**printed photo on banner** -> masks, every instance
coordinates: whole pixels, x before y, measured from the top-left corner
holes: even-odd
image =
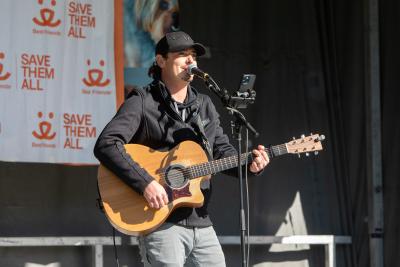
[[[125,84],[129,85],[142,86],[150,82],[150,78],[146,75],[148,69],[154,61],[154,55],[155,45],[167,32],[174,31],[179,29],[179,9],[178,0],[124,0],[124,51],[125,71],[124,69]]]

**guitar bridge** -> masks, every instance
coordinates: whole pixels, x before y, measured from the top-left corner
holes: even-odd
[[[190,185],[189,183],[184,187],[179,189],[175,189],[168,186],[166,186],[164,187],[167,193],[168,197],[169,203],[177,199],[184,197],[191,197],[192,195],[189,189]]]

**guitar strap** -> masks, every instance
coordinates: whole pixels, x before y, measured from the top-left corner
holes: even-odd
[[[208,159],[211,160],[213,159],[213,155],[212,151],[211,146],[205,133],[204,127],[199,111],[199,113],[196,120],[194,121],[198,129],[197,129],[201,137],[202,141],[202,146],[203,148],[206,152]],[[211,190],[211,185],[210,180],[206,179],[208,180],[203,180],[200,187],[205,190],[207,189]],[[199,100],[196,100],[196,103],[200,110],[200,105]]]

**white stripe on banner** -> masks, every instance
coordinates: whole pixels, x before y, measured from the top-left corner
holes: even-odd
[[[116,96],[114,50],[114,1],[106,0],[2,0],[0,15],[0,161],[7,161],[88,164],[98,163],[92,153],[94,144],[100,132],[116,111]]]

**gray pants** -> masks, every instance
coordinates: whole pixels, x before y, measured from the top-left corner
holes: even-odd
[[[145,267],[151,266],[154,267],[161,266],[165,267],[202,266],[225,267],[225,260],[223,252],[214,230],[212,226],[204,228],[197,228],[180,226],[169,223],[164,223],[160,228],[149,234],[138,238],[142,260]]]

